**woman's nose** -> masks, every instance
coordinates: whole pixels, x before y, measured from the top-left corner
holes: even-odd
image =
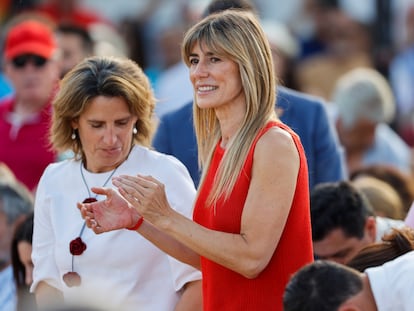
[[[116,140],[116,134],[114,130],[115,129],[109,128],[105,130],[104,137],[104,142],[109,145],[113,144]]]
[[[200,61],[197,65],[193,67],[193,69],[191,73],[193,77],[204,77],[208,76],[208,72],[207,67],[204,63]]]

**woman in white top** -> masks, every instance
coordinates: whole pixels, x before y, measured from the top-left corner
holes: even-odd
[[[46,306],[52,303],[64,303],[79,302],[102,306],[110,310],[201,310],[201,276],[199,271],[168,256],[134,231],[122,230],[97,235],[86,227],[77,207],[77,203],[99,199],[90,189],[94,187],[112,187],[111,177],[121,174],[137,175],[141,174],[154,176],[165,184],[168,200],[177,210],[191,218],[195,189],[188,172],[182,163],[174,158],[149,149],[153,128],[152,118],[155,102],[149,81],[137,64],[129,60],[103,57],[92,57],[83,61],[64,77],[54,103],[51,142],[54,148],[61,152],[71,150],[75,157],[48,166],[41,179],[36,193],[33,245],[34,280],[30,291],[35,292],[38,305]]]

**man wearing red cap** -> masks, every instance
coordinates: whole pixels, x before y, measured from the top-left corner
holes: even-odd
[[[41,175],[48,164],[56,160],[56,154],[50,150],[48,142],[48,130],[51,114],[51,102],[59,77],[59,65],[57,59],[57,49],[53,31],[50,27],[39,20],[24,20],[11,26],[5,37],[5,42],[3,55],[4,73],[11,82],[15,92],[14,96],[0,102],[0,162],[4,162],[14,173],[18,179],[26,185],[30,190],[34,191]]]

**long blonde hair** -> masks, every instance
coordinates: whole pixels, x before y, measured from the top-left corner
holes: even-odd
[[[213,204],[222,194],[226,200],[230,194],[241,171],[251,145],[257,134],[269,120],[277,120],[274,108],[276,92],[276,81],[270,47],[263,31],[257,18],[253,13],[239,10],[227,10],[206,17],[187,31],[183,41],[182,54],[184,60],[189,67],[189,58],[194,46],[201,43],[217,55],[222,55],[238,63],[244,93],[246,100],[246,113],[240,128],[228,146],[216,176],[216,181],[209,197],[207,204]],[[197,106],[195,97],[193,106],[194,116],[194,122],[199,154],[199,162],[203,170],[201,184],[205,177],[206,170],[209,166],[214,149],[221,137],[220,127],[213,108],[201,109]]]

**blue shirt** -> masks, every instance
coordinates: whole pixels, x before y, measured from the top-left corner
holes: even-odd
[[[12,95],[14,91],[12,86],[11,84],[4,75],[4,74],[0,72],[0,99],[4,98],[5,97],[10,96]]]
[[[16,288],[13,276],[13,271],[11,265],[10,265],[0,272],[0,311],[15,311],[17,306],[17,295]]]

